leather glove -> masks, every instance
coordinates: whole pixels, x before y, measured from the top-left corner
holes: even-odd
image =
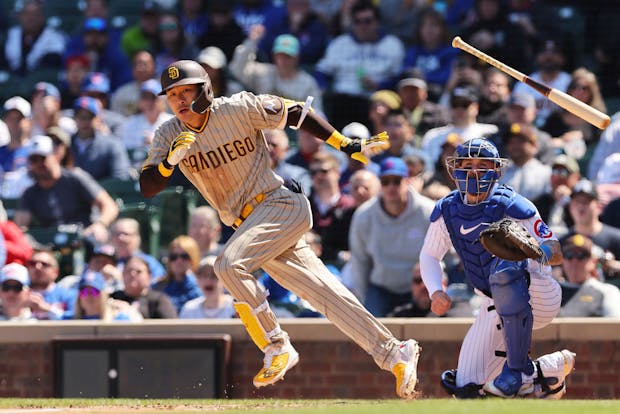
[[[352,158],[361,162],[367,165],[369,161],[368,157],[371,157],[384,151],[389,147],[389,135],[384,131],[367,139],[352,138],[344,137],[340,143],[340,150],[346,153]]]

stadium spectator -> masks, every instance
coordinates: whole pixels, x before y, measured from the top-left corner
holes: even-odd
[[[209,76],[215,97],[222,96],[229,96],[242,90],[243,90],[243,86],[228,75],[228,64],[227,59],[223,51],[217,47],[213,46],[209,46],[201,51],[196,58],[196,61],[201,64]]]
[[[271,14],[276,13],[279,6],[275,6],[273,2],[269,0],[241,0],[235,3],[233,12],[236,22],[243,30],[247,37],[252,26],[257,25],[266,25],[267,16]]]
[[[132,307],[137,309],[144,319],[168,319],[177,317],[177,311],[168,296],[164,293],[155,291],[150,288],[151,280],[148,264],[145,260],[138,256],[132,256],[126,262],[122,273],[124,289],[115,291],[111,294],[111,298],[126,302]]]
[[[153,55],[148,50],[140,50],[133,55],[132,62],[132,73],[133,79],[120,87],[111,95],[110,104],[110,109],[125,116],[130,116],[139,112],[138,103],[142,84],[148,80],[156,77],[155,66],[155,61]]]
[[[208,2],[208,20],[207,30],[199,42],[200,47],[206,47],[213,46],[218,48],[224,52],[227,61],[232,60],[234,51],[237,45],[241,44],[245,38],[245,32],[235,20],[233,13],[233,9],[234,3],[227,0],[212,0]]]
[[[379,172],[379,166],[372,161],[367,164],[364,164],[352,158],[348,158],[346,162],[346,167],[341,171],[339,185],[342,192],[347,194],[351,194],[350,183],[350,179],[355,172],[362,170],[367,170],[371,171],[375,174]],[[352,122],[345,126],[342,130],[343,135],[353,138],[364,139],[370,138],[370,132],[366,126],[357,122]]]
[[[0,261],[0,266],[15,262],[21,264],[26,264],[31,257],[33,251],[29,241],[25,235],[13,221],[8,220],[6,212],[0,201],[0,247],[3,251],[3,257]]]
[[[481,89],[481,93],[479,103],[479,113],[477,119],[479,122],[499,125],[506,123],[507,113],[511,95],[510,84],[510,79],[508,75],[494,67],[489,67],[483,74],[483,85]],[[510,122],[519,122],[517,121],[507,121]]]
[[[224,318],[232,318],[236,316],[236,312],[233,303],[233,297],[224,291],[224,287],[217,277],[214,271],[213,266],[216,256],[211,255],[203,258],[200,262],[196,272],[196,276],[198,284],[202,292],[202,296],[193,299],[184,304],[178,318],[185,319]]]
[[[76,297],[77,292],[56,283],[59,276],[59,263],[53,251],[49,250],[37,250],[26,263],[27,268],[30,280],[30,287],[29,302],[31,310],[35,318],[41,320],[48,320],[71,319],[73,315]]]
[[[99,272],[87,272],[81,278],[78,285],[78,293],[76,302],[74,319],[78,319],[101,320],[105,322],[118,321],[123,321],[138,322],[143,320],[142,316],[136,308],[124,301],[110,298],[107,292],[104,278]]]
[[[407,183],[408,169],[403,160],[395,157],[389,157],[382,162],[380,171],[381,188],[379,196],[360,206],[354,213],[350,228],[350,275],[346,278],[352,282],[351,288],[358,297],[362,298],[367,309],[375,316],[384,316],[395,307],[407,303],[410,299],[411,272],[421,249],[424,237],[429,225],[428,218],[434,206],[433,201],[415,192]]]
[[[200,206],[191,211],[188,224],[187,234],[197,242],[200,252],[200,257],[204,258],[210,255],[216,255],[219,251],[220,247],[219,243],[221,235],[221,223],[216,211],[211,206]]]
[[[392,35],[386,35],[381,31],[379,11],[371,1],[359,0],[352,6],[353,26],[351,33],[343,34],[330,41],[324,55],[315,67],[315,74],[321,86],[332,93],[330,100],[333,106],[328,115],[331,123],[337,128],[341,128],[352,118],[366,124],[365,118],[368,114],[369,96],[375,91],[392,86],[401,70],[404,56],[404,46],[398,38]]]
[[[32,129],[31,136],[44,134],[48,128],[56,126],[62,128],[67,134],[74,134],[76,131],[76,122],[70,117],[62,114],[61,109],[62,100],[60,92],[56,86],[48,82],[37,82],[34,86],[31,97],[32,113]]]
[[[65,35],[61,32],[46,25],[46,17],[44,13],[43,0],[24,0],[14,3],[18,24],[8,30],[3,52],[0,56],[0,67],[9,69],[14,74],[23,76],[39,69],[53,69],[62,67],[62,58],[65,47]]]
[[[307,66],[314,65],[322,56],[328,42],[328,33],[326,25],[310,7],[310,0],[287,0],[285,3],[285,8],[278,8],[275,12],[268,15],[264,25],[265,34],[260,41],[259,48],[266,57],[272,52],[276,45],[276,39],[283,34],[290,34],[298,40],[300,45],[297,57],[300,64]],[[254,29],[250,28],[250,33]]]
[[[435,169],[433,174],[424,185],[424,192],[430,191],[430,187],[442,186],[450,190],[456,189],[456,185],[449,172],[447,169],[445,161],[447,157],[452,156],[458,145],[462,144],[464,141],[457,133],[452,133],[447,136],[445,141],[441,147],[441,153],[435,165]],[[434,199],[436,197],[430,197]]]
[[[108,238],[107,227],[116,217],[118,213],[118,207],[110,196],[90,175],[79,169],[68,170],[60,166],[59,160],[54,156],[52,139],[44,135],[33,138],[30,146],[28,160],[28,169],[30,174],[34,179],[35,183],[26,190],[20,199],[15,215],[15,223],[24,229],[34,223],[38,226],[45,227],[51,227],[66,223],[80,223],[85,226],[84,233],[85,237],[90,235],[99,241],[104,241]],[[95,207],[99,213],[95,221],[90,220]]]
[[[367,119],[368,117],[369,125],[371,125],[373,134],[377,134],[385,130],[385,120],[389,112],[393,110],[399,110],[402,106],[401,98],[393,90],[384,89],[374,92],[370,97],[370,101]]]
[[[404,156],[422,153],[419,149],[414,147],[415,132],[413,126],[410,124],[406,115],[401,109],[392,110],[387,114],[384,127],[389,136],[389,148],[383,152],[373,157],[372,161],[378,164],[389,157],[396,157],[403,158]]]
[[[107,178],[128,179],[130,171],[128,155],[120,140],[115,136],[110,136],[97,130],[97,124],[100,120],[102,110],[99,101],[92,97],[84,96],[77,99],[74,104],[75,118],[77,126],[77,132],[72,138],[71,149],[75,166],[80,168],[87,172],[96,180]]]
[[[0,320],[15,321],[32,321],[36,320],[32,314],[29,305],[29,279],[27,269],[22,265],[15,263],[4,265],[0,271],[0,303],[1,307],[0,314]]]
[[[100,105],[99,123],[98,128],[101,132],[111,134],[118,135],[118,131],[120,127],[124,122],[126,118],[122,114],[109,110],[110,96],[110,82],[108,77],[104,73],[98,72],[91,72],[86,75],[82,88],[82,96],[92,97],[99,101]]]
[[[404,2],[401,0],[383,0],[378,3],[381,18],[381,22],[387,33],[396,36],[405,44],[411,44],[414,40],[415,33],[420,21],[420,14],[429,1],[422,0],[415,0]]]
[[[256,62],[257,42],[263,35],[264,28],[260,26],[255,26],[250,29],[249,38],[236,48],[235,53],[230,65],[230,71],[245,87],[256,93],[263,94],[267,93],[278,94],[297,101],[304,102],[308,96],[314,96],[313,108],[322,111],[322,93],[315,79],[299,67],[300,61],[300,43],[294,35],[284,34],[276,37],[273,43],[272,53],[274,64]]]
[[[54,152],[62,167],[64,167],[68,169],[73,168],[74,165],[71,150],[70,152],[71,136],[58,126],[52,126],[45,131],[45,134],[51,138],[53,142]]]
[[[168,246],[167,265],[167,272],[165,276],[153,285],[153,289],[168,294],[178,313],[185,303],[192,299],[202,296],[201,290],[196,280],[195,273],[198,267],[200,259],[200,251],[198,245],[195,240],[188,236],[182,235],[172,240]]]
[[[93,247],[87,264],[83,272],[83,274],[90,271],[99,273],[104,277],[105,283],[105,291],[111,293],[124,288],[122,274],[122,272],[116,264],[116,258],[114,246],[112,244],[104,243],[102,244],[98,244]]]
[[[364,170],[359,170],[353,173],[350,180],[350,194],[354,200],[354,204],[356,208],[362,205],[362,204],[378,195],[380,190],[380,180],[374,172],[363,169]]]
[[[587,177],[594,182],[597,178],[599,171],[604,164],[606,158],[611,155],[620,152],[620,118],[616,119],[613,119],[609,126],[602,132],[600,139],[594,150],[587,169]]]
[[[65,68],[61,84],[61,108],[64,110],[71,110],[75,100],[82,95],[82,87],[84,79],[89,71],[90,65],[88,58],[84,55],[75,55],[67,57],[65,64]]]
[[[133,60],[138,52],[155,49],[158,39],[158,34],[160,5],[154,0],[145,0],[141,10],[138,22],[124,29],[121,35],[121,47],[126,56]],[[124,114],[129,116],[129,113]]]
[[[199,49],[200,46],[199,41],[205,34],[208,26],[208,17],[205,11],[205,3],[201,0],[178,0],[179,11],[178,14],[181,26],[183,30],[183,37],[186,44],[195,49]]]
[[[140,224],[136,219],[125,217],[120,217],[110,227],[110,243],[114,246],[116,255],[117,266],[122,270],[128,259],[133,256],[138,256],[147,262],[149,266],[149,272],[154,282],[165,275],[166,271],[160,262],[154,257],[140,250],[141,243],[140,228]]]
[[[3,114],[2,118],[6,125],[9,132],[9,142],[5,145],[0,147],[0,171],[3,173],[16,170],[25,166],[27,161],[28,151],[27,145],[29,141],[32,125],[31,112],[31,104],[25,99],[19,96],[15,96],[5,101],[3,107]]]
[[[2,119],[0,119],[0,146],[3,146],[9,143],[10,139],[10,136],[9,131],[6,125]]]
[[[265,130],[264,133],[269,150],[271,168],[288,183],[295,181],[300,185],[305,194],[310,194],[312,183],[308,170],[298,165],[294,165],[286,161],[289,149],[289,139],[287,133],[280,128],[275,130]]]
[[[178,17],[174,12],[169,11],[165,11],[160,15],[159,26],[159,33],[158,46],[155,53],[155,66],[156,73],[160,73],[172,62],[182,59],[193,59],[197,54],[199,49],[190,43],[186,42],[183,28]]]
[[[309,166],[309,163],[314,155],[325,148],[324,141],[314,136],[310,133],[301,129],[297,129],[297,148],[292,151],[285,160],[289,163],[308,170]]]
[[[562,249],[564,257],[562,265],[563,275],[566,279],[560,282],[562,289],[562,303],[558,317],[620,317],[620,291],[617,286],[601,281],[602,277],[597,269],[598,261],[595,250],[599,247],[594,245],[591,239],[580,234],[575,234],[563,240]]]
[[[460,54],[454,61],[450,76],[440,96],[438,97],[429,94],[429,100],[436,102],[447,109],[451,108],[452,93],[455,88],[465,85],[469,85],[478,95],[482,88],[483,82],[482,73],[474,65],[474,58],[466,54]]]

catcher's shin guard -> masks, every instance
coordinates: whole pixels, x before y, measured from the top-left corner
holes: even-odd
[[[280,327],[278,326],[273,330],[269,332],[266,332],[262,325],[255,315],[268,309],[268,304],[266,301],[254,309],[246,302],[235,302],[234,307],[246,329],[253,341],[258,347],[260,350],[264,351],[267,345],[271,343],[270,338],[281,333]]]

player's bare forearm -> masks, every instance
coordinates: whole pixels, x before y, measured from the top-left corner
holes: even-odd
[[[325,141],[331,136],[335,129],[328,121],[318,115],[313,111],[309,111],[300,126],[301,129]],[[296,105],[289,107],[286,125],[290,126],[296,126],[298,123],[302,113],[302,107],[299,105]]]
[[[554,266],[561,265],[563,260],[563,255],[561,249],[561,243],[557,240],[546,240],[540,245],[548,246],[551,250],[551,255],[548,260],[548,264]]]
[[[152,165],[150,165],[143,168],[140,174],[139,180],[140,186],[140,190],[143,196],[147,198],[152,198],[160,192],[166,187],[169,177],[170,176],[163,176],[157,167]]]

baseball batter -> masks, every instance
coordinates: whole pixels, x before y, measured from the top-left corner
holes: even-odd
[[[453,245],[463,264],[466,277],[483,300],[478,314],[461,347],[457,370],[447,371],[442,375],[442,383],[449,392],[460,398],[476,398],[488,393],[503,397],[533,394],[541,398],[559,399],[564,395],[566,387],[564,380],[573,367],[575,355],[567,349],[545,355],[532,362],[528,355],[532,331],[549,324],[559,311],[561,300],[560,285],[552,278],[550,265],[561,264],[562,256],[559,242],[542,220],[534,205],[508,187],[496,183],[507,160],[500,158],[496,147],[487,139],[475,138],[458,146],[453,157],[447,159],[446,166],[457,186],[456,190],[437,202],[420,256],[421,273],[432,300],[431,310],[441,316],[450,308],[451,299],[442,288],[440,260]],[[478,241],[480,232],[494,222],[505,217],[509,217],[522,223],[537,240],[544,253],[540,262],[529,259],[517,262],[494,258]]]
[[[209,77],[198,62],[184,60],[171,63],[161,74],[162,91],[176,117],[166,122],[157,130],[148,156],[140,175],[141,192],[149,198],[161,191],[175,168],[179,168],[205,198],[218,211],[222,222],[237,229],[222,249],[214,265],[215,272],[236,300],[235,307],[251,338],[265,354],[263,367],[254,378],[253,383],[257,387],[273,384],[298,362],[299,357],[266,301],[266,295],[251,273],[261,267],[284,287],[306,300],[373,357],[379,367],[395,374],[397,394],[403,398],[413,398],[417,379],[417,365],[420,349],[415,340],[399,341],[359,303],[355,296],[330,273],[301,237],[313,226],[308,199],[297,189],[284,187],[282,179],[271,170],[268,149],[262,130],[295,126],[310,132],[335,147],[362,161],[367,161],[365,155],[385,146],[387,135],[376,136],[366,141],[350,139],[342,135],[327,122],[308,109],[307,105],[270,95],[254,95],[245,91],[230,97],[214,98]]]

